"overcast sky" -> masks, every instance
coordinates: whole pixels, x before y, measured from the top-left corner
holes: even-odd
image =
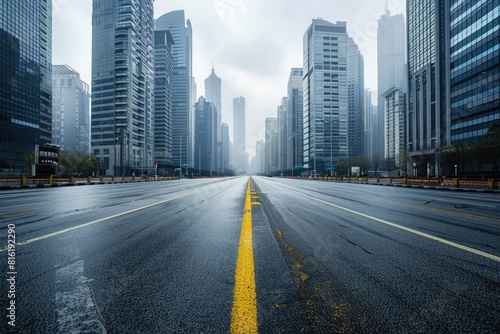
[[[213,61],[216,73],[222,80],[222,121],[229,124],[232,139],[232,99],[242,95],[246,100],[246,118],[247,150],[253,156],[256,141],[264,138],[264,122],[266,117],[276,117],[276,110],[282,97],[286,95],[289,72],[291,67],[302,67],[302,44],[303,36],[313,19],[318,17],[331,22],[346,21],[348,33],[359,46],[365,62],[365,88],[377,89],[376,67],[376,41],[377,21],[385,10],[386,0],[214,0],[155,0],[155,18],[174,10],[184,9],[186,18],[190,20],[193,28],[193,72],[197,85],[197,97],[204,95],[204,81],[210,74]],[[85,82],[91,85],[91,28],[92,0],[53,0],[53,64],[66,64],[78,71]],[[405,13],[405,0],[387,0],[387,5],[392,14]]]

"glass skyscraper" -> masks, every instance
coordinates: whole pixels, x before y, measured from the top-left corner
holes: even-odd
[[[192,30],[190,21],[185,19],[184,10],[180,10],[167,13],[159,17],[156,21],[156,29],[169,30],[172,36],[174,43],[172,47],[173,62],[172,75],[172,156],[173,162],[185,165],[192,165],[193,161],[194,147],[193,143],[194,133],[194,124],[193,119],[194,109],[192,67]]]
[[[450,4],[450,43],[449,47],[450,59],[450,116],[451,122],[450,127],[451,143],[475,139],[487,133],[489,128],[496,122],[500,121],[500,0],[476,1],[466,1],[452,0]]]
[[[363,60],[356,45],[348,35],[345,22],[332,23],[321,19],[313,19],[303,38],[303,111],[304,168],[309,169],[313,173],[327,173],[335,169],[335,163],[363,150],[363,135],[364,131],[363,112],[364,87],[363,78]],[[358,143],[354,138],[360,139]]]
[[[169,30],[156,30],[154,33],[154,38],[155,69],[154,74],[155,82],[154,107],[155,112],[154,119],[154,160],[160,164],[173,164],[172,155],[173,146],[172,129],[172,74],[173,62],[171,48],[174,42]]]
[[[92,151],[103,160],[107,172],[116,175],[131,174],[136,171],[153,167],[153,92],[154,88],[153,73],[153,33],[154,29],[153,0],[129,0],[123,1],[101,0],[93,2],[92,25],[92,112],[91,139]]]
[[[80,74],[67,65],[54,65],[52,75],[53,75],[52,142],[54,144],[60,145],[60,150],[68,152],[81,152],[90,153],[90,94],[89,85],[80,79]]]
[[[33,152],[37,144],[51,143],[52,88],[52,0],[33,0],[31,1],[0,1],[0,150],[0,168],[9,169],[12,173],[16,170],[29,167],[24,163],[24,155]]]
[[[415,1],[409,0],[407,4],[408,28],[408,111],[407,118],[408,132],[407,136],[410,160],[415,164],[418,175],[433,174],[439,175],[444,166],[440,162],[439,153],[442,147],[468,141],[475,141],[488,132],[488,129],[500,120],[499,76],[500,50],[499,16],[500,0],[467,1],[457,0],[435,0]]]
[[[285,168],[293,168],[301,167],[303,163],[303,87],[302,83],[303,77],[303,68],[292,68],[290,72],[287,91],[288,91],[288,100],[287,98],[288,105],[287,110],[288,116],[287,123],[288,121],[287,130],[287,149],[288,151],[287,156],[288,160]]]

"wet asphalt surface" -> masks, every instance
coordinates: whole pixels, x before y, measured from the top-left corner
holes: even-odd
[[[253,238],[259,333],[496,333],[500,325],[500,199],[499,194],[455,193],[444,191],[254,177]],[[223,179],[183,180],[0,191],[0,260],[7,264],[8,224],[15,224],[15,298],[9,298],[8,268],[2,264],[1,307],[4,311],[0,332],[13,333],[229,333],[236,264],[247,181],[247,177]],[[15,327],[10,326],[7,307],[15,299]]]

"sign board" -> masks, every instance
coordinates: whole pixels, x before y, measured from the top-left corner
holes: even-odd
[[[60,148],[56,145],[35,145],[35,176],[44,176],[57,175],[57,167],[59,163],[59,152]]]
[[[351,169],[351,175],[355,176],[359,176],[360,174],[360,167],[358,166],[352,166]]]

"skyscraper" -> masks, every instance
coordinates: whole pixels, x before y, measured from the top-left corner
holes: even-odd
[[[494,0],[475,2],[451,0],[450,7],[449,63],[450,107],[450,119],[449,134],[451,143],[477,140],[481,136],[487,133],[489,128],[500,121],[500,28],[500,1]]]
[[[195,126],[194,163],[193,165],[195,170],[209,173],[210,176],[217,171],[216,158],[217,128],[217,111],[214,104],[205,100],[203,96],[198,99],[198,101],[195,106]]]
[[[302,84],[303,76],[303,68],[291,68],[288,84],[288,105],[287,109],[288,115],[288,130],[287,139],[288,143],[287,166],[293,169],[303,164],[303,82]]]
[[[90,153],[90,96],[89,85],[80,79],[80,74],[70,67],[66,65],[54,65],[52,73],[53,78],[52,129],[52,144],[60,145],[60,150],[68,152],[81,152]]]
[[[205,98],[207,102],[213,102],[217,110],[217,120],[218,124],[217,129],[217,141],[220,142],[221,140],[222,111],[221,106],[221,86],[222,80],[216,75],[213,66],[212,69],[211,74],[206,78],[204,82],[205,88]]]
[[[278,148],[278,123],[277,118],[269,117],[265,119],[265,173],[272,174],[278,170],[278,161],[279,157]]]
[[[245,105],[245,98],[241,96],[233,99],[233,163],[234,167],[238,173],[246,173],[248,165],[248,159],[247,155],[245,142],[246,138]]]
[[[154,35],[154,56],[155,62],[154,81],[155,85],[154,90],[154,135],[154,161],[163,164],[169,164],[173,163],[172,156],[173,145],[172,124],[172,73],[173,63],[171,51],[173,40],[169,30],[155,30]]]
[[[405,81],[405,23],[403,14],[391,15],[387,9],[386,13],[380,17],[378,21],[377,34],[377,57],[378,97],[378,114],[378,136],[373,138],[374,144],[374,153],[379,160],[385,157],[386,145],[386,141],[387,137],[385,133],[386,123],[386,111],[384,94],[390,90],[399,89],[404,90],[406,86]],[[393,146],[394,142],[389,145]],[[406,135],[403,131],[402,135]]]
[[[321,19],[313,19],[303,38],[304,54],[303,104],[304,112],[303,122],[304,130],[304,166],[312,173],[327,173],[334,169],[337,162],[350,156],[350,151],[354,155],[362,145],[355,142],[353,137],[358,135],[358,130],[362,132],[362,120],[357,117],[363,117],[363,99],[362,60],[356,46],[347,33],[345,21],[334,24]],[[355,55],[355,58],[348,60],[349,55]]]
[[[35,0],[31,1],[0,1],[0,158],[0,168],[13,170],[27,167],[23,159],[25,154],[33,152],[36,144],[43,144],[51,142],[52,85],[52,0]]]
[[[347,45],[347,73],[348,95],[348,156],[354,158],[364,155],[364,60],[357,45],[351,38],[348,38]]]
[[[193,142],[194,134],[193,109],[195,101],[193,97],[194,81],[192,77],[192,29],[190,21],[185,19],[184,10],[180,10],[167,13],[159,17],[156,21],[156,28],[164,30],[168,29],[173,37],[174,43],[172,47],[173,62],[172,77],[172,139],[173,145],[172,156],[173,162],[188,166],[193,164],[193,157],[194,149]]]
[[[229,128],[227,123],[222,123],[222,128],[221,133],[222,131],[221,146],[221,155],[220,159],[221,163],[221,172],[225,174],[229,173],[230,167],[230,151],[231,143],[229,133]]]
[[[283,97],[280,104],[277,109],[278,135],[278,169],[282,171],[288,168],[292,168],[287,166],[288,158],[287,156],[288,152],[288,115],[288,97]]]
[[[92,37],[92,130],[91,144],[93,152],[103,159],[107,173],[116,175],[131,174],[136,168],[147,168],[153,166],[153,111],[154,107],[153,96],[154,83],[153,72],[153,33],[154,25],[152,0],[138,0],[124,1],[103,0],[94,2],[92,17],[93,24]]]

